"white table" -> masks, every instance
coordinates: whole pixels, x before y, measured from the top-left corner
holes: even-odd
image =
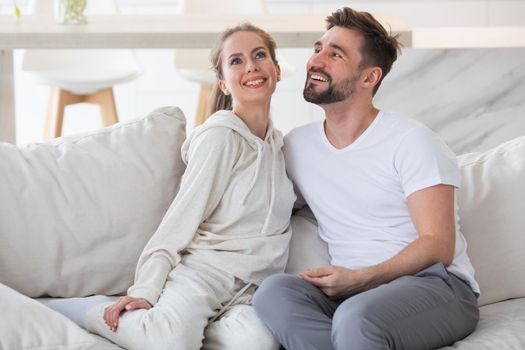
[[[268,14],[253,16],[227,16],[215,17],[208,15],[181,15],[129,16],[125,15],[89,17],[87,25],[72,25],[66,26],[56,24],[52,18],[35,16],[23,16],[18,23],[10,16],[0,16],[0,141],[16,143],[14,98],[13,61],[12,49],[51,49],[130,48],[207,48],[212,46],[220,32],[245,20],[261,27],[273,35],[279,47],[294,48],[312,47],[313,43],[320,38],[325,29],[324,15],[296,14]],[[378,14],[377,19],[391,27],[393,32],[400,34],[400,39],[406,48],[411,46],[411,31],[394,17]]]

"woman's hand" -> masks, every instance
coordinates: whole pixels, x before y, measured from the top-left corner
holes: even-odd
[[[142,298],[135,298],[127,296],[123,296],[118,299],[117,302],[105,308],[103,317],[105,322],[109,326],[110,330],[116,332],[118,327],[118,322],[120,315],[123,311],[129,311],[139,309],[150,309],[152,306],[146,299]]]

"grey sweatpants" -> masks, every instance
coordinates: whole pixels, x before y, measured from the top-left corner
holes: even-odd
[[[284,274],[275,275],[266,279],[255,294],[252,302],[257,314],[268,327],[279,342],[288,350],[331,349],[373,350],[378,349],[433,349],[450,344],[465,337],[473,331],[479,319],[479,312],[476,297],[469,286],[457,277],[447,272],[442,264],[436,264],[412,276],[404,276],[373,289],[342,300],[331,300],[319,289],[297,276]]]

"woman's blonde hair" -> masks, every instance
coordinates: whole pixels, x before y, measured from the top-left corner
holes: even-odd
[[[210,60],[217,79],[214,85],[211,93],[210,108],[208,115],[215,113],[216,111],[225,109],[230,111],[232,108],[232,102],[231,95],[225,95],[218,86],[218,80],[223,80],[222,63],[222,54],[224,42],[232,35],[238,32],[252,32],[258,35],[263,41],[269,50],[271,58],[275,64],[277,64],[276,53],[276,44],[273,38],[265,31],[258,27],[251,24],[251,23],[246,22],[225,30],[219,37],[214,47],[211,52]]]

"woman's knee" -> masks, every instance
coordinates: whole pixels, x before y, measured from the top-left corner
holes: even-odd
[[[127,349],[134,350],[150,349],[161,350],[184,349],[197,349],[201,347],[202,342],[204,335],[204,322],[199,330],[198,325],[192,325],[185,322],[177,322],[177,319],[166,314],[160,309],[155,307],[148,310],[141,309],[123,313],[120,319],[118,331],[114,333],[110,331],[100,335],[102,335]]]
[[[258,317],[252,307],[248,305],[235,305],[218,320],[210,324],[206,329],[203,349],[208,350],[230,350],[243,349],[250,350],[263,349],[267,350],[278,349],[279,345],[263,322]]]

